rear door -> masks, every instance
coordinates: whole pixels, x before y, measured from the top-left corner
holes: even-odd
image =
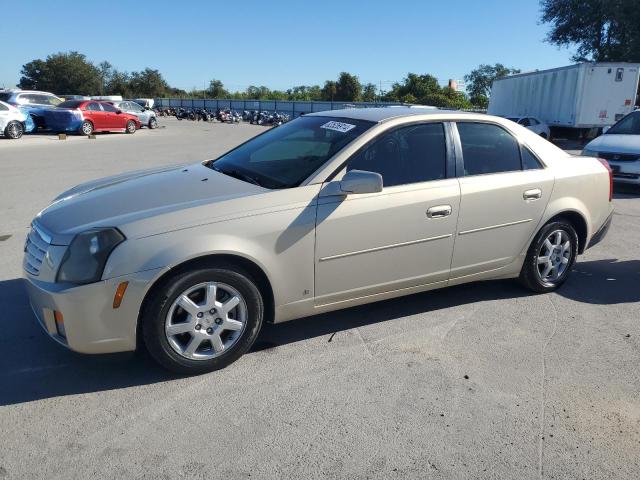
[[[108,120],[107,116],[100,106],[99,102],[90,102],[85,105],[85,118],[92,122],[95,130],[101,130],[108,129]]]
[[[513,262],[527,245],[541,219],[553,189],[554,178],[550,170],[543,167],[542,163],[508,131],[499,125],[480,122],[457,122],[457,152],[461,161],[458,166],[461,195],[460,213],[451,274],[451,279],[497,269]]]
[[[460,197],[459,185],[453,171],[453,152],[447,148],[446,125],[438,122],[407,125],[384,132],[351,157],[343,171],[338,176],[349,170],[362,170],[380,173],[383,178],[384,189],[377,193],[342,196],[325,196],[321,193],[318,206],[316,233],[316,305],[323,305],[428,284],[444,283],[448,280]]]
[[[116,107],[109,103],[104,102],[99,104],[102,108],[106,119],[107,124],[107,128],[112,130],[125,128],[126,120],[125,115],[116,112],[120,111]]]

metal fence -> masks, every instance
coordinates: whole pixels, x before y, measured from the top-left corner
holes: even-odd
[[[245,110],[267,111],[271,112],[286,113],[292,118],[298,117],[302,114],[348,108],[365,108],[401,105],[401,103],[395,102],[342,102],[320,101],[294,101],[272,100],[244,100],[222,99],[199,99],[191,98],[187,99],[173,98],[159,98],[154,100],[154,107],[165,108],[171,107],[176,108],[182,107],[192,109],[204,108],[208,110],[227,109],[235,110],[241,112]]]

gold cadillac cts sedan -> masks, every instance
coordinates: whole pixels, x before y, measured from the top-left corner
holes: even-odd
[[[507,120],[486,115],[402,107],[341,110],[310,114],[263,133],[218,158],[196,164],[134,172],[82,184],[60,195],[34,219],[25,246],[24,269],[30,301],[38,321],[54,340],[75,351],[89,353],[132,351],[141,344],[165,367],[184,374],[197,374],[225,367],[251,348],[264,322],[278,322],[461,283],[498,278],[519,278],[524,286],[538,293],[554,291],[568,278],[578,255],[605,236],[613,215],[611,173],[606,162],[591,157],[572,157],[528,130]]]

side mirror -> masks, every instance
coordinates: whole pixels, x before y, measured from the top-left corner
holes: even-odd
[[[343,193],[348,194],[359,194],[374,193],[382,191],[383,185],[383,179],[380,174],[373,172],[357,170],[351,170],[345,174],[340,183],[340,188]]]
[[[117,109],[115,113],[117,114],[121,114],[122,112],[122,110],[118,109]]]

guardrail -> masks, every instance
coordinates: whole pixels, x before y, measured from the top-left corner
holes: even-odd
[[[207,110],[230,109],[241,112],[245,110],[267,111],[272,112],[286,113],[292,118],[309,113],[348,108],[362,108],[383,107],[403,104],[399,102],[342,102],[320,101],[295,101],[273,100],[245,100],[223,99],[199,99],[191,98],[187,99],[171,98],[159,98],[154,100],[154,107],[164,108],[169,107],[178,108],[182,107],[191,109],[206,108]]]

